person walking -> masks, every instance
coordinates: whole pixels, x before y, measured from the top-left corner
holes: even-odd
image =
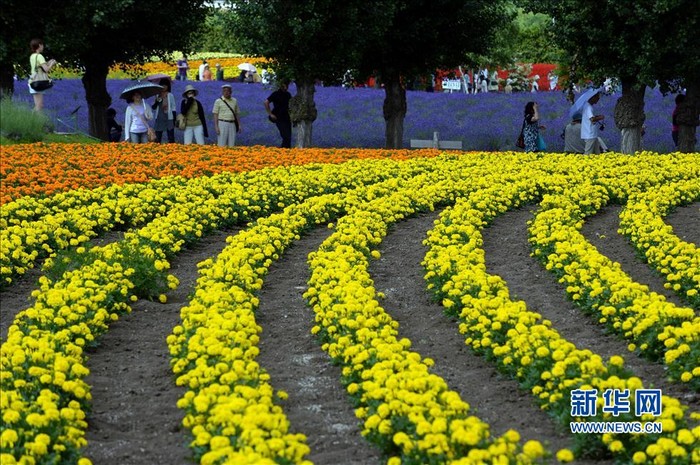
[[[289,103],[291,99],[291,95],[288,91],[288,83],[282,80],[278,89],[271,94],[263,103],[268,114],[268,117],[271,122],[275,123],[282,139],[281,148],[291,148],[292,126],[289,110]]]
[[[208,132],[202,104],[196,98],[198,91],[191,85],[187,85],[183,94],[183,98],[181,105],[180,113],[185,115],[186,126],[184,132],[184,144],[189,145],[194,140],[196,144],[203,145],[205,142],[205,138],[208,137]]]
[[[52,59],[47,62],[43,56],[44,46],[43,40],[34,38],[30,42],[30,47],[31,51],[30,60],[30,76],[35,76],[39,67],[48,74],[56,64],[56,60]],[[31,77],[28,81],[29,92],[32,96],[34,101],[34,112],[42,112],[44,105],[44,93],[47,90],[36,90],[31,87]]]
[[[537,103],[532,101],[526,104],[524,112],[524,122],[523,131],[525,146],[525,152],[538,152],[546,150],[546,145],[544,144],[544,140],[540,134],[540,129],[545,129],[545,126],[540,125],[540,117]]]
[[[154,112],[155,121],[154,126],[156,137],[156,142],[161,143],[164,130],[166,130],[169,144],[175,142],[174,120],[175,122],[176,104],[175,99],[170,91],[171,81],[164,78],[158,83],[164,88],[156,98],[151,108]]]
[[[208,63],[206,59],[204,59],[200,65],[198,69],[198,79],[199,81],[203,81],[204,79],[204,71]]]
[[[150,107],[145,103],[140,92],[134,91],[129,100],[125,115],[125,122],[124,127],[125,141],[129,141],[133,143],[144,143],[148,142],[148,132],[149,128],[148,121],[153,120],[153,114]]]
[[[188,62],[184,54],[177,62],[177,79],[181,81],[187,81],[187,74],[189,67]]]
[[[216,100],[213,107],[214,123],[217,136],[217,145],[233,147],[236,142],[236,134],[241,131],[240,120],[240,112],[237,100],[232,97],[232,87],[229,83],[222,85],[222,96]]]
[[[604,115],[594,115],[593,107],[600,99],[601,92],[596,92],[593,96],[588,99],[583,105],[581,113],[582,113],[581,130],[581,137],[584,141],[584,154],[597,154],[601,152],[599,140],[598,127],[597,123],[601,121],[601,130],[603,126]]]

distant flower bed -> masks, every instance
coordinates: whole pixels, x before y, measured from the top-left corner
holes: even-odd
[[[240,72],[238,65],[245,62],[250,63],[259,68],[260,72],[268,60],[264,58],[233,56],[219,56],[213,55],[199,54],[194,57],[188,59],[189,68],[188,77],[191,80],[195,80],[199,66],[205,58],[209,64],[213,75],[215,76],[215,66],[218,62],[223,69],[225,78],[234,78],[238,76]],[[172,61],[152,61],[141,65],[117,64],[111,67],[108,76],[109,79],[121,79],[126,77],[137,78],[143,78],[151,74],[161,73],[168,74],[174,77],[177,71],[176,62],[179,57],[175,56]],[[59,67],[54,72],[54,77],[65,78],[79,78],[82,74],[80,70]]]
[[[468,95],[461,93],[434,93],[419,91],[407,91],[408,108],[404,124],[403,145],[409,148],[411,139],[433,139],[433,132],[438,132],[440,140],[462,141],[464,150],[491,151],[516,150],[514,145],[521,128],[525,104],[530,100],[538,102],[542,123],[548,129],[541,131],[550,152],[561,152],[565,148],[561,134],[568,121],[569,103],[562,92],[519,93],[509,94],[491,92],[486,94]],[[385,146],[385,122],[382,110],[385,93],[381,90],[370,88],[350,88],[317,86],[315,96],[318,118],[314,123],[312,145],[318,147],[380,148]],[[270,86],[233,81],[233,95],[240,105],[243,130],[237,138],[237,144],[248,146],[256,145],[279,146],[281,141],[276,127],[268,121],[263,103],[273,90]],[[45,97],[46,112],[56,121],[56,131],[88,131],[88,112],[83,85],[79,79],[65,79],[58,82]],[[645,104],[646,130],[642,143],[645,150],[663,153],[673,152],[674,148],[671,136],[671,114],[674,106],[673,95],[664,97],[657,91],[647,91]],[[214,101],[220,96],[222,82],[215,81],[195,82],[174,81],[173,89],[178,106],[186,84],[193,84],[199,91],[198,98],[204,105],[210,136],[206,143],[215,143],[212,109]],[[616,129],[613,119],[615,104],[620,94],[603,97],[595,110],[606,116],[606,127],[601,136],[612,150],[620,150],[620,132]],[[112,106],[117,112],[117,121],[123,122],[126,103],[118,98],[122,90],[134,81],[109,79],[106,87],[113,100]],[[30,103],[31,99],[24,83],[17,82],[15,99]],[[176,141],[182,142],[182,132],[176,130]],[[296,87],[292,85],[289,92],[296,94]],[[74,118],[70,114],[77,108]]]

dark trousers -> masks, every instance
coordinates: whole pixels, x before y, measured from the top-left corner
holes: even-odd
[[[280,119],[278,118],[275,122],[276,125],[282,138],[281,148],[291,148],[292,129],[292,125],[291,120],[287,119],[287,120]]]
[[[168,141],[169,143],[173,143],[175,142],[175,138],[174,133],[175,133],[174,129],[169,129],[171,130],[167,130]],[[161,143],[163,134],[164,131],[155,131],[156,135],[156,141],[157,143]]]

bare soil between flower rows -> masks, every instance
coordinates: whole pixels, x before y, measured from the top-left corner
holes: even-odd
[[[171,272],[180,279],[180,287],[169,294],[167,304],[144,301],[135,302],[132,313],[115,322],[88,356],[91,373],[86,381],[92,386],[93,406],[89,415],[88,446],[84,453],[96,464],[192,464],[188,443],[190,435],[181,424],[183,414],[175,405],[184,390],[175,386],[165,340],[179,320],[180,308],[185,305],[197,279],[196,263],[218,254],[226,245],[225,239],[237,230],[212,233],[174,259]],[[309,274],[306,258],[331,232],[319,226],[293,245],[272,267],[261,290],[258,321],[262,328],[259,363],[270,373],[273,386],[290,393],[283,405],[293,432],[306,433],[312,452],[308,458],[317,464],[376,464],[385,461],[378,449],[363,439],[350,402],[340,382],[340,368],[332,364],[310,332],[314,316],[302,298]],[[421,264],[425,251],[422,241],[438,215],[430,212],[401,222],[392,227],[380,248],[381,258],[372,262],[370,270],[377,290],[387,295],[381,305],[400,323],[399,334],[412,340],[414,350],[435,360],[434,371],[473,408],[471,412],[490,424],[495,436],[513,427],[525,440],[537,439],[548,443],[553,451],[572,444],[570,436],[539,409],[532,396],[496,370],[495,366],[468,350],[455,320],[443,315],[442,307],[433,302],[425,288]],[[499,216],[483,233],[488,272],[504,277],[513,295],[547,318],[561,334],[581,348],[588,348],[604,356],[623,354],[629,368],[650,386],[662,388],[665,394],[676,396],[696,411],[700,409],[700,398],[680,385],[665,381],[663,366],[639,358],[626,351],[626,342],[606,332],[565,298],[561,285],[530,256],[526,223],[536,206],[531,206]],[[632,247],[616,233],[618,207],[610,206],[587,220],[582,233],[605,254],[622,264],[625,272],[671,299],[678,299],[663,289],[663,281],[636,257]],[[0,332],[4,338],[15,313],[27,307],[39,273],[34,270],[1,294]],[[700,245],[700,210],[697,203],[678,209],[666,219],[682,239]],[[580,464],[612,462],[578,460]]]

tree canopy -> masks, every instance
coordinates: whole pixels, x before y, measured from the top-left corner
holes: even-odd
[[[78,0],[62,3],[58,8],[56,2],[45,0],[36,0],[29,8],[15,0],[8,0],[3,3],[2,24],[10,28],[3,30],[1,50],[9,60],[1,65],[3,77],[13,64],[28,62],[28,42],[33,37],[42,38],[48,44],[47,53],[60,62],[85,69],[83,79],[91,122],[91,134],[105,139],[106,135],[104,112],[112,101],[106,90],[106,77],[110,66],[119,63],[142,63],[154,56],[165,57],[169,51],[189,49],[192,34],[202,23],[207,11],[204,0],[152,0],[148,2],[133,0]]]

